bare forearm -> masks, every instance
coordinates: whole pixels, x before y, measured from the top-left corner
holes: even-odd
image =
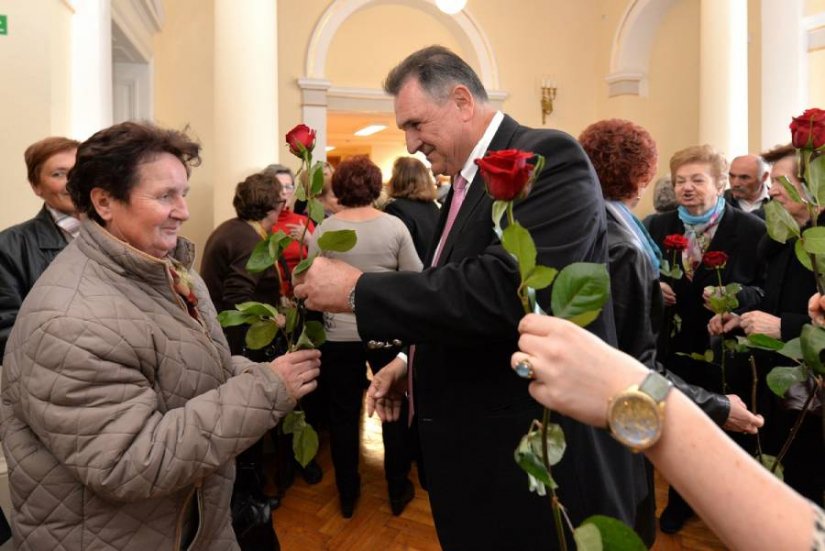
[[[809,503],[781,482],[744,452],[719,429],[692,403],[680,392],[672,392],[667,401],[665,425],[661,440],[646,452],[649,459],[678,490],[723,541],[733,549],[764,550],[783,549],[810,549],[813,514]]]

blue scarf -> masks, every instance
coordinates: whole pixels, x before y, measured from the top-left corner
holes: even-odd
[[[725,205],[724,197],[720,196],[717,200],[716,205],[703,214],[696,216],[690,214],[684,206],[678,206],[678,215],[681,221],[687,226],[694,226],[706,224],[715,216],[719,216],[724,211]]]
[[[701,263],[703,255],[707,250],[717,227],[725,211],[725,200],[721,195],[717,200],[716,205],[703,214],[696,216],[692,215],[682,206],[678,206],[678,215],[685,228],[685,235],[688,240],[688,246],[683,252],[683,266],[687,280],[692,280],[695,271]]]
[[[619,201],[609,200],[607,203],[611,204],[622,217],[629,228],[636,236],[644,251],[647,255],[650,261],[654,280],[658,279],[662,255],[661,250],[655,242],[639,219],[633,214],[625,204]]]

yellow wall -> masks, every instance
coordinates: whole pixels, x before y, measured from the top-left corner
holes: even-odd
[[[0,229],[33,217],[43,203],[32,191],[27,181],[23,153],[27,146],[50,135],[68,135],[70,130],[69,117],[69,44],[71,12],[61,0],[35,0],[23,1],[0,0],[0,12],[8,17],[8,34],[0,36],[0,66],[2,73],[0,88],[0,164],[3,168],[2,199],[0,203]]]
[[[202,165],[193,170],[190,180],[190,193],[188,197],[190,213],[190,220],[183,225],[182,234],[196,242],[198,251],[202,252],[206,238],[219,221],[213,220],[213,170],[211,162],[214,157],[215,147],[220,147],[220,140],[214,136],[214,96],[213,91],[214,11],[211,3],[200,0],[175,0],[164,2],[166,19],[164,31],[156,36],[154,41],[155,117],[159,125],[180,129],[187,127],[189,135],[199,140],[202,146]]]

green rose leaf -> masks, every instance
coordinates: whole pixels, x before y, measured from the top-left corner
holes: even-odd
[[[539,265],[536,266],[523,283],[526,286],[538,290],[543,289],[552,284],[558,272],[556,269]]]
[[[582,526],[588,525],[592,525],[597,527],[600,533],[604,551],[646,551],[647,548],[633,529],[617,519],[602,515],[593,515],[583,521]]]
[[[218,321],[222,327],[233,327],[242,325],[256,321],[260,319],[260,317],[256,315],[236,310],[226,310],[218,314]]]
[[[522,282],[525,281],[530,273],[536,265],[536,259],[537,251],[533,240],[528,230],[522,226],[517,221],[512,224],[507,226],[502,233],[502,245],[508,252],[516,258],[520,273]]]
[[[316,224],[320,224],[325,218],[325,213],[324,208],[321,202],[315,198],[311,198],[308,203],[308,210],[309,216]]]
[[[291,434],[297,431],[303,430],[305,426],[307,426],[305,419],[305,412],[300,410],[294,410],[287,414],[287,415],[282,422],[282,431],[286,434]]]
[[[314,349],[320,347],[325,341],[325,334],[323,324],[317,321],[309,321],[304,324],[302,332],[296,344],[297,349]]]
[[[789,238],[794,237],[799,237],[801,234],[799,225],[793,217],[777,202],[769,201],[764,204],[764,209],[766,217],[767,232],[772,239],[781,243],[786,243]]]
[[[561,426],[554,423],[548,424],[547,437],[548,460],[551,466],[557,464],[563,457],[566,447],[566,443],[564,433]],[[538,446],[538,450],[541,451],[541,431],[536,429],[531,436],[531,445]]]
[[[825,227],[818,226],[806,229],[802,235],[803,247],[805,252],[815,254],[825,254]]]
[[[300,174],[295,179],[295,186],[294,195],[297,201],[307,201],[307,196],[305,186],[301,183],[303,179]]]
[[[766,382],[769,388],[779,397],[784,397],[789,388],[797,383],[804,382],[807,378],[807,369],[803,366],[796,366],[792,367],[775,367],[769,372],[766,378]]]
[[[263,317],[276,317],[279,313],[277,309],[269,304],[251,301],[242,303],[236,305],[236,309],[247,314]]]
[[[553,315],[566,319],[583,327],[596,319],[609,296],[609,276],[605,265],[592,263],[572,263],[561,270],[554,282],[551,299],[551,306]]]
[[[825,156],[820,155],[811,162],[809,166],[810,169],[808,174],[807,181],[810,188],[811,194],[816,200],[817,204],[821,206],[825,205]]]
[[[767,469],[770,471],[772,470],[773,466],[777,459],[775,456],[763,454],[759,458],[759,462]],[[776,469],[773,473],[780,481],[784,481],[784,468],[781,463],[777,465]]]
[[[794,247],[794,251],[797,258],[803,266],[812,271],[813,269],[810,255],[804,249],[803,241],[800,239],[795,242]]]
[[[723,339],[722,343],[725,350],[726,350],[732,353],[743,353],[747,352],[748,348],[747,346],[738,340],[738,338],[732,338],[728,339]]]
[[[311,174],[311,192],[314,197],[322,194],[324,187],[324,171],[322,163],[318,162],[312,167]]]
[[[501,220],[510,202],[502,200],[497,200],[493,202],[492,211],[492,220],[494,225],[494,229],[498,237],[501,238],[502,235]]]
[[[598,528],[593,524],[587,524],[578,527],[574,530],[573,535],[577,551],[603,551],[601,534]]]
[[[350,230],[338,230],[336,231],[326,231],[318,238],[317,242],[318,248],[322,251],[346,252],[353,248],[357,241],[356,231]]]
[[[302,430],[296,431],[293,435],[293,453],[295,458],[303,468],[317,455],[319,447],[319,440],[318,435],[312,426],[306,424]]]
[[[294,331],[298,321],[298,308],[287,308],[285,314],[285,332],[290,336]]]
[[[278,330],[278,326],[274,320],[262,320],[252,324],[247,331],[245,338],[245,342],[248,348],[255,350],[263,348],[272,342],[276,335]]]
[[[793,201],[799,203],[807,203],[800,194],[797,188],[793,184],[785,175],[779,177],[779,181],[784,188],[788,194],[789,198]]]
[[[721,314],[728,311],[728,297],[723,294],[720,295],[715,293],[711,294],[708,298],[708,304],[711,310],[716,314]]]
[[[280,258],[284,250],[293,240],[285,234],[282,230],[279,230],[268,237],[267,241],[269,253],[274,262],[276,259]]]
[[[538,438],[534,437],[535,430],[532,430],[523,436],[514,453],[514,457],[517,464],[527,473],[535,478],[541,483],[548,487],[555,488],[559,487],[552,478],[546,468],[543,462],[540,441],[540,432]]]
[[[825,330],[806,323],[803,327],[800,337],[802,352],[805,362],[816,374],[825,375],[825,367],[822,361],[822,352],[825,347]]]
[[[256,244],[246,264],[246,269],[252,273],[260,273],[274,266],[275,257],[270,254],[269,240],[262,240]]]
[[[801,345],[801,339],[797,337],[786,342],[782,348],[778,353],[784,356],[795,360],[802,361],[803,357]]]
[[[746,341],[746,345],[751,348],[773,351],[779,351],[786,345],[782,341],[763,334],[755,334],[747,335]]]
[[[311,265],[317,254],[311,254],[310,256],[304,259],[298,263],[293,271],[293,276],[298,275],[302,273],[308,269]]]

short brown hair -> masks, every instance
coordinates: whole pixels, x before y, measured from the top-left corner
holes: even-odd
[[[382,186],[382,177],[380,169],[366,156],[356,156],[341,162],[333,175],[332,182],[332,189],[340,205],[347,207],[359,207],[369,205],[379,197]]]
[[[37,186],[40,181],[40,173],[43,167],[50,157],[58,153],[78,150],[79,142],[75,140],[63,137],[48,137],[32,144],[25,150],[24,157],[27,167],[27,177],[32,186]]]
[[[627,120],[611,119],[597,122],[587,127],[578,138],[592,163],[600,181],[604,198],[612,200],[620,200],[637,197],[640,187],[648,183],[655,176],[658,156],[656,144],[649,133],[642,127]]]
[[[711,146],[706,144],[702,145],[691,146],[676,152],[670,159],[670,164],[671,178],[672,182],[676,181],[675,175],[678,168],[686,164],[695,163],[709,164],[711,174],[716,180],[717,189],[722,189],[727,181],[728,166],[725,157]]]
[[[77,209],[99,223],[103,224],[92,203],[91,192],[94,188],[100,188],[108,192],[114,199],[128,204],[132,188],[139,182],[138,166],[153,159],[163,153],[168,153],[180,160],[189,176],[191,167],[200,165],[200,145],[192,140],[182,131],[163,129],[149,122],[123,122],[99,131],[79,145],[75,167],[70,171],[67,188]]]
[[[436,196],[436,190],[427,168],[421,161],[413,157],[398,157],[394,163],[391,178],[389,182],[389,196],[395,198],[406,198],[418,201],[433,201]]]
[[[796,156],[797,151],[791,144],[777,146],[765,152],[760,155],[763,161],[770,164],[776,163],[776,162],[789,156]]]
[[[237,184],[233,200],[233,205],[238,217],[244,220],[257,221],[264,219],[271,210],[277,209],[282,202],[281,196],[282,190],[281,183],[274,174],[257,173],[249,176],[243,181]]]

